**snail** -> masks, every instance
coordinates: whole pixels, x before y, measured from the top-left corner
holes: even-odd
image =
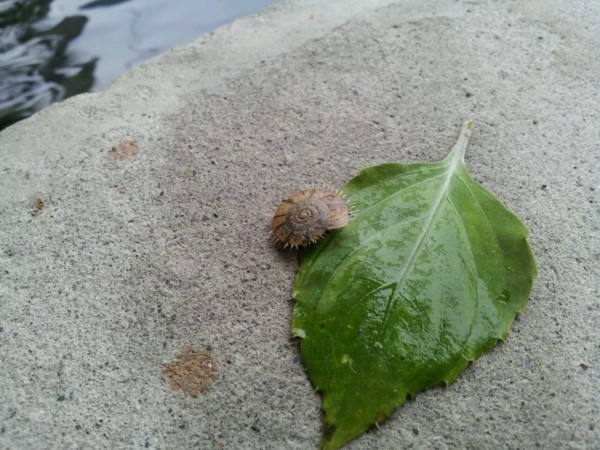
[[[349,224],[350,216],[348,205],[342,197],[334,192],[322,189],[310,189],[294,193],[282,202],[276,210],[272,223],[272,236],[285,247],[297,248],[315,242],[329,230],[339,229]]]

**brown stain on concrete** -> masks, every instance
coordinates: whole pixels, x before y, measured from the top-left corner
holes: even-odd
[[[132,140],[124,140],[111,148],[108,152],[109,155],[118,160],[123,160],[134,156],[139,152],[139,147],[136,141]]]
[[[201,349],[195,350],[185,346],[176,356],[176,357],[166,368],[162,370],[161,375],[170,380],[170,386],[173,391],[182,390],[185,394],[195,398],[200,394],[207,392],[218,370],[217,365],[206,351]]]
[[[31,205],[30,214],[35,217],[36,216],[43,210],[45,206],[45,202],[40,198],[36,198],[32,200]]]

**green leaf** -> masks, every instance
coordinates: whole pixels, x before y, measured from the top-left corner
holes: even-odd
[[[355,212],[349,226],[330,234],[303,254],[293,293],[296,302],[292,326],[294,335],[300,337],[304,363],[313,387],[322,394],[325,426],[320,446],[325,449],[337,449],[387,417],[409,397],[429,387],[452,382],[467,365],[506,336],[516,313],[523,311],[537,270],[527,240],[527,228],[491,194],[471,179],[464,165],[464,155],[473,125],[467,121],[453,150],[441,162],[412,164],[385,164],[363,170],[341,190]]]

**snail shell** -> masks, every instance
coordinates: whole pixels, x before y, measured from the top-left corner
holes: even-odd
[[[295,248],[312,243],[319,239],[326,231],[341,228],[347,225],[350,219],[349,209],[344,199],[334,192],[322,189],[310,189],[294,193],[284,201],[276,210],[272,223],[272,233],[276,240],[282,243],[285,247],[290,246]]]

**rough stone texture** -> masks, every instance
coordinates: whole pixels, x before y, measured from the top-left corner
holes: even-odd
[[[384,425],[349,444],[348,448],[584,449],[600,447],[599,217],[600,161],[600,3],[591,1],[300,1],[283,3],[152,60],[127,73],[105,91],[73,98],[0,132],[0,448],[315,448],[320,434],[320,400],[306,379],[295,342],[290,337],[291,289],[296,267],[295,255],[276,251],[268,237],[269,221],[277,202],[294,190],[322,184],[340,186],[365,166],[391,161],[434,161],[446,154],[466,118],[477,123],[467,160],[471,174],[530,226],[532,247],[540,269],[527,310],[515,322],[508,340],[482,357],[449,387],[427,391],[401,408]],[[161,372],[185,347],[207,350],[219,368],[210,391],[193,398],[171,388]],[[119,160],[109,154],[115,143],[137,140],[138,153]]]

